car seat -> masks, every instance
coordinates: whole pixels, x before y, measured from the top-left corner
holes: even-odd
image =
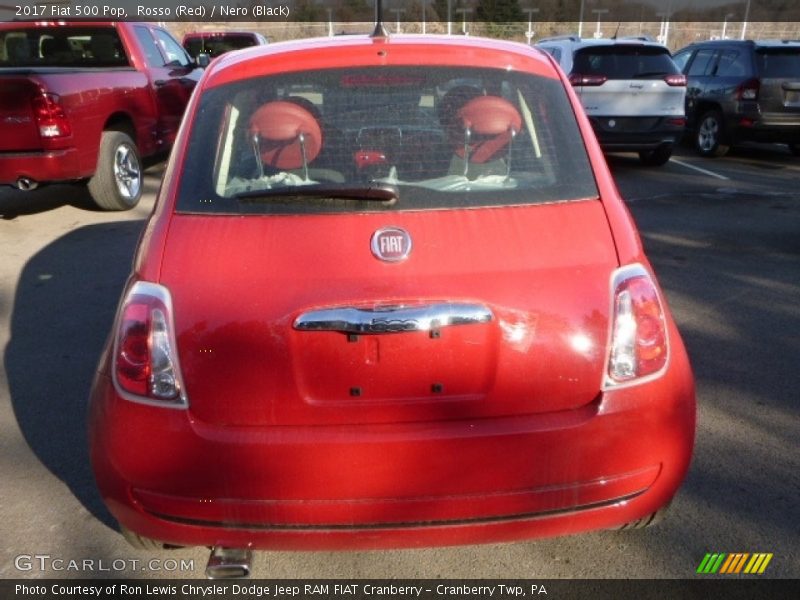
[[[44,39],[41,43],[41,51],[42,57],[50,59],[53,61],[63,62],[71,60],[73,57],[72,49],[68,41],[65,38],[55,37]]]
[[[92,37],[90,44],[92,55],[98,62],[105,63],[118,63],[120,58],[119,48],[114,36],[107,34],[97,34]]]
[[[295,102],[284,100],[278,100],[265,103],[255,111],[249,122],[249,131],[261,176],[265,175],[263,167],[267,166],[277,171],[289,171],[301,169],[304,179],[309,180],[309,165],[320,153],[322,146],[322,132],[319,122],[309,110]]]
[[[7,59],[11,64],[20,63],[25,63],[29,62],[31,58],[29,40],[25,37],[7,37],[5,42]]]
[[[498,96],[478,96],[468,101],[456,112],[460,131],[460,140],[454,149],[449,174],[461,174],[469,178],[491,175],[509,175],[510,171],[511,146],[516,135],[521,131],[522,119],[518,110],[507,100]]]

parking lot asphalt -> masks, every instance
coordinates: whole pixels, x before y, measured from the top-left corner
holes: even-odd
[[[703,160],[684,148],[662,168],[642,168],[634,155],[609,156],[609,164],[639,228],[644,243],[688,347],[696,377],[699,411],[696,449],[691,469],[666,521],[654,529],[623,532],[601,532],[556,539],[487,546],[394,551],[319,553],[257,552],[253,576],[275,578],[689,578],[707,552],[771,552],[774,556],[763,577],[800,578],[797,533],[800,529],[800,414],[797,391],[800,381],[800,160],[779,146],[749,146],[716,160]],[[144,552],[127,547],[98,497],[88,463],[85,424],[86,401],[97,359],[106,339],[141,227],[151,208],[161,172],[159,165],[149,170],[143,204],[127,214],[95,212],[84,189],[59,185],[26,194],[0,189],[0,482],[0,536],[4,539],[0,578],[80,577],[202,578],[207,549]],[[80,568],[71,570],[69,561],[81,561]]]

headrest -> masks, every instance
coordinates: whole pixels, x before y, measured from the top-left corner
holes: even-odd
[[[117,48],[114,37],[108,34],[97,34],[92,37],[90,44],[90,46],[93,56],[100,61],[114,61],[117,57]]]
[[[63,38],[47,38],[42,41],[41,48],[42,57],[52,57],[58,54],[71,53],[71,48],[68,41]]]
[[[305,163],[309,163],[317,157],[322,147],[322,132],[319,122],[309,110],[295,102],[279,100],[264,104],[253,114],[249,122],[250,136],[258,136],[262,161],[267,165],[282,170],[295,169],[304,167],[303,148],[305,152]],[[303,141],[301,146],[301,133]]]
[[[30,46],[27,38],[15,37],[8,37],[5,42],[6,46],[6,52],[10,61],[23,61],[31,58],[30,53]]]
[[[519,112],[509,101],[497,96],[479,96],[467,102],[457,113],[465,132],[470,131],[469,143],[470,147],[469,160],[474,163],[484,163],[496,157],[507,145],[514,135],[520,131],[522,126],[522,119]],[[463,158],[464,148],[458,148],[457,153]]]
[[[474,86],[464,85],[458,85],[446,92],[437,105],[437,112],[438,118],[449,140],[454,143],[463,143],[464,134],[463,126],[457,112],[469,101],[477,97],[482,95],[481,90]]]

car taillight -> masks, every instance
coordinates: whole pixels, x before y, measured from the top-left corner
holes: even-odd
[[[58,95],[47,93],[35,97],[32,101],[33,112],[41,138],[57,138],[70,136],[72,132],[70,124],[65,112],[62,106]]]
[[[611,387],[622,384],[627,384],[659,375],[666,365],[668,356],[668,338],[664,310],[655,285],[647,271],[640,265],[632,265],[616,270],[613,279],[613,310],[609,357],[606,375],[606,386]]]
[[[760,87],[760,83],[758,79],[751,79],[739,85],[736,92],[737,99],[742,100],[757,100]]]
[[[147,282],[137,282],[131,288],[124,299],[119,315],[115,340],[113,369],[114,379],[123,397],[129,400],[166,406],[185,407],[187,403],[181,380],[176,350],[172,320],[172,306],[170,294],[165,287]]]
[[[569,82],[574,86],[599,86],[603,84],[607,81],[607,77],[602,75],[586,75],[578,73],[572,73],[569,77]]]
[[[664,81],[670,86],[677,87],[685,87],[687,84],[687,80],[685,75],[681,74],[669,74],[664,77]]]

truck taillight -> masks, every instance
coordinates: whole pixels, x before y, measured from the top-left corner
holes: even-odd
[[[612,325],[608,363],[606,374],[606,387],[612,387],[624,384],[637,383],[641,380],[651,379],[661,374],[667,363],[668,355],[668,340],[665,313],[656,287],[648,272],[640,265],[631,265],[617,270],[612,278],[613,300]]]
[[[172,306],[170,294],[165,287],[147,282],[137,282],[131,288],[124,299],[118,318],[114,348],[113,374],[115,383],[124,398],[134,401],[181,408],[186,406],[187,402],[181,381],[172,322]]]
[[[63,107],[60,103],[60,99],[58,95],[49,93],[45,93],[35,97],[32,101],[33,112],[41,138],[57,138],[70,136],[72,132],[70,124]]]

